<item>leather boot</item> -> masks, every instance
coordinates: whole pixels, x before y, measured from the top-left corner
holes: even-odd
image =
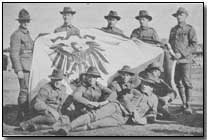
[[[183,87],[180,87],[178,88],[179,94],[183,104],[181,109],[184,110],[186,107],[186,101],[185,92]]]
[[[186,101],[186,106],[185,113],[188,114],[192,114],[192,110],[190,104],[190,100],[192,89],[187,87],[185,91]]]

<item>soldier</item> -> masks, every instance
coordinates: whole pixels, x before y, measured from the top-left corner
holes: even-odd
[[[28,111],[28,90],[29,78],[32,60],[33,50],[33,41],[28,30],[28,23],[31,21],[30,16],[27,10],[23,9],[19,11],[19,18],[17,19],[20,25],[18,29],[11,35],[10,42],[10,47],[11,49],[10,54],[12,65],[16,74],[17,74],[18,80],[19,80],[20,90],[18,98],[19,112],[17,118],[17,122],[22,121],[23,118],[25,113]]]
[[[40,89],[38,93],[34,98],[32,102],[32,106],[34,110],[34,112],[36,116],[28,120],[21,123],[20,124],[20,128],[23,130],[28,130],[33,131],[37,130],[50,128],[51,126],[61,118],[61,114],[60,111],[62,104],[62,100],[66,92],[66,88],[65,86],[61,84],[61,82],[64,76],[63,71],[59,70],[53,70],[52,75],[51,75],[48,77],[52,80],[48,83],[47,83],[42,87]],[[65,121],[70,121],[68,120],[67,120]]]
[[[86,73],[81,74],[80,83],[75,86],[79,86],[74,90],[73,95],[69,95],[69,96],[64,103],[62,109],[63,114],[68,115],[71,121],[78,117],[79,116],[86,113],[91,110],[98,108],[99,106],[104,104],[107,103],[106,99],[108,95],[110,100],[112,97],[113,92],[108,88],[103,86],[97,82],[97,78],[100,78],[101,76],[96,67],[89,67]],[[73,103],[74,107],[75,108],[67,112],[67,109]]]
[[[120,15],[119,17],[116,11],[113,11],[111,10],[108,15],[104,16],[104,17],[107,21],[108,24],[107,27],[102,27],[101,30],[105,32],[113,34],[122,36],[127,37],[122,33],[124,32],[120,29],[116,27],[117,22],[121,19]]]
[[[55,29],[54,33],[57,33],[65,31],[67,32],[67,35],[72,36],[70,35],[75,35],[80,36],[80,30],[74,26],[72,25],[72,21],[73,17],[76,12],[77,11],[73,11],[71,7],[64,7],[63,11],[60,12],[60,14],[62,14],[64,22],[65,23],[61,26]]]
[[[110,86],[114,92],[115,93],[118,89],[122,90],[117,93],[117,94],[110,94],[113,96],[108,96],[110,100],[106,100],[106,103],[102,104],[103,105],[99,109],[90,111],[87,113],[77,118],[68,125],[64,127],[60,128],[55,128],[56,134],[61,135],[67,135],[71,131],[76,131],[92,129],[103,127],[117,126],[125,124],[128,120],[131,115],[134,123],[139,124],[146,124],[146,119],[142,117],[146,114],[145,113],[149,110],[149,102],[148,97],[144,94],[149,94],[147,95],[151,96],[152,90],[150,92],[149,86],[146,86],[142,83],[141,94],[138,90],[134,89],[130,91],[129,87],[130,88],[134,87],[129,81],[129,80],[134,74],[133,72],[129,71],[129,67],[128,66],[124,66],[119,72],[122,76],[121,87],[118,85],[117,81],[112,82]],[[119,101],[113,97],[117,97],[118,93],[119,100]],[[140,110],[140,106],[145,107],[141,109]]]
[[[173,90],[164,80],[160,78],[162,71],[163,73],[163,68],[157,63],[153,63],[149,65],[144,72],[145,73],[140,74],[141,77],[144,81],[149,83],[149,84],[153,89],[153,91],[158,98],[159,103],[158,106],[158,112],[161,113],[159,117],[160,117],[163,119],[174,119],[174,116],[169,113],[168,108],[169,103],[173,101],[176,97],[176,91]]]
[[[142,124],[146,124],[148,119],[150,123],[155,121],[157,113],[157,105],[158,103],[157,98],[152,91],[150,86],[146,83],[143,82],[143,81],[136,78],[131,78],[136,74],[130,71],[130,67],[128,65],[124,65],[122,69],[117,72],[120,74],[120,77],[115,78],[114,80],[109,87],[113,90],[111,91],[116,91],[117,95],[117,99],[125,108],[132,117],[132,121],[135,123]],[[148,114],[149,111],[153,112],[152,113]],[[146,117],[149,115],[149,118]]]
[[[148,43],[153,43],[159,41],[159,38],[157,33],[155,29],[151,27],[148,26],[148,22],[152,20],[152,18],[148,13],[146,10],[140,10],[139,12],[139,16],[134,17],[138,20],[139,20],[140,26],[139,28],[133,30],[133,32],[132,32],[130,37],[133,38],[141,40]]]
[[[193,86],[192,87],[191,78],[191,73],[192,53],[193,49],[195,49],[197,43],[197,39],[195,30],[191,25],[187,24],[186,23],[186,18],[188,17],[188,13],[186,9],[181,7],[177,10],[178,11],[172,15],[177,18],[178,25],[177,25],[171,29],[170,33],[169,42],[173,49],[175,53],[175,58],[177,61],[175,73],[175,82],[177,86],[181,99],[183,103],[182,110],[188,114],[192,114],[192,110],[190,106],[190,98]]]

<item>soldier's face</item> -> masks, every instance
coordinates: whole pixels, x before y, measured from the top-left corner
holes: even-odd
[[[71,13],[66,13],[68,14],[63,14],[63,17],[64,23],[71,23],[71,22],[73,18],[73,14]]]
[[[152,71],[153,75],[158,78],[159,78],[161,74],[160,70],[156,69]]]
[[[52,84],[57,88],[60,88],[62,84],[62,80],[54,80],[56,79],[52,80]]]
[[[95,85],[97,81],[97,77],[95,77],[91,75],[87,75],[86,77],[88,84],[93,86],[94,85]]]
[[[149,21],[147,18],[142,17],[142,18],[139,19],[139,22],[141,26],[147,26]]]
[[[178,23],[185,22],[185,21],[187,17],[188,16],[184,13],[179,14],[177,15],[177,19]]]
[[[124,83],[126,83],[130,81],[131,77],[132,76],[127,73],[123,73],[122,72],[121,77]]]
[[[19,22],[21,27],[26,29],[27,28],[30,21],[28,20],[24,20],[26,21],[21,21]]]
[[[112,27],[116,25],[117,21],[117,19],[115,18],[109,18],[107,19],[108,25],[108,26]]]

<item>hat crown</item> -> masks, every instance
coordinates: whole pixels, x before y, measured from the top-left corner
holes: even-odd
[[[126,65],[124,65],[121,69],[121,71],[128,71],[132,68],[130,66]]]
[[[145,10],[140,10],[139,12],[139,16],[149,16],[148,12]]]
[[[92,66],[90,67],[89,67],[86,73],[87,74],[91,75],[100,76],[100,74],[96,67]]]
[[[18,16],[20,20],[23,19],[30,19],[30,15],[28,11],[24,9],[21,9]]]
[[[146,68],[149,70],[155,68],[159,69],[160,71],[164,71],[163,70],[162,66],[158,63],[152,63]]]
[[[109,16],[118,16],[118,13],[115,11],[111,10],[108,15]]]
[[[183,7],[179,7],[175,14],[172,15],[175,16],[176,16],[180,14],[185,13],[187,15],[188,15],[188,11],[184,8]]]
[[[58,79],[62,79],[64,76],[64,72],[62,70],[58,69],[54,69],[50,77],[53,78]]]
[[[75,11],[73,11],[71,7],[65,7],[64,6],[63,11],[60,12],[61,14],[66,13],[73,13],[74,15]]]

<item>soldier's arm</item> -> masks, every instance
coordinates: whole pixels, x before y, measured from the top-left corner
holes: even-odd
[[[79,103],[84,104],[86,106],[90,105],[91,104],[89,100],[83,97],[83,90],[80,86],[78,89],[77,87],[73,94],[73,99]]]
[[[36,98],[34,105],[34,109],[37,111],[43,112],[44,114],[51,113],[56,120],[59,118],[59,114],[58,111],[52,108],[46,104],[46,102],[48,98],[50,95],[49,96],[49,91],[47,89],[43,88],[41,89],[40,89],[39,93]]]
[[[191,53],[193,49],[196,49],[197,43],[197,37],[195,29],[192,27],[189,32],[188,36],[189,40],[189,48],[191,49]]]
[[[109,88],[105,87],[101,85],[99,85],[99,86],[104,94],[107,94],[106,96],[108,97],[104,100],[112,101],[116,100],[117,96],[115,91],[113,91]],[[104,96],[106,95],[102,95]]]
[[[156,31],[153,29],[153,40],[158,41],[159,41],[159,37]]]
[[[131,40],[133,38],[138,38],[136,31],[136,30],[137,29],[133,30],[130,36]]]
[[[12,63],[13,66],[16,73],[23,70],[20,60],[20,56],[21,44],[21,39],[19,35],[15,34],[14,33],[11,37],[10,47],[11,47],[10,55]]]
[[[49,91],[44,88],[41,88],[35,100],[34,107],[35,110],[39,111],[43,111],[48,109],[48,105],[46,103],[47,97],[48,99]]]

